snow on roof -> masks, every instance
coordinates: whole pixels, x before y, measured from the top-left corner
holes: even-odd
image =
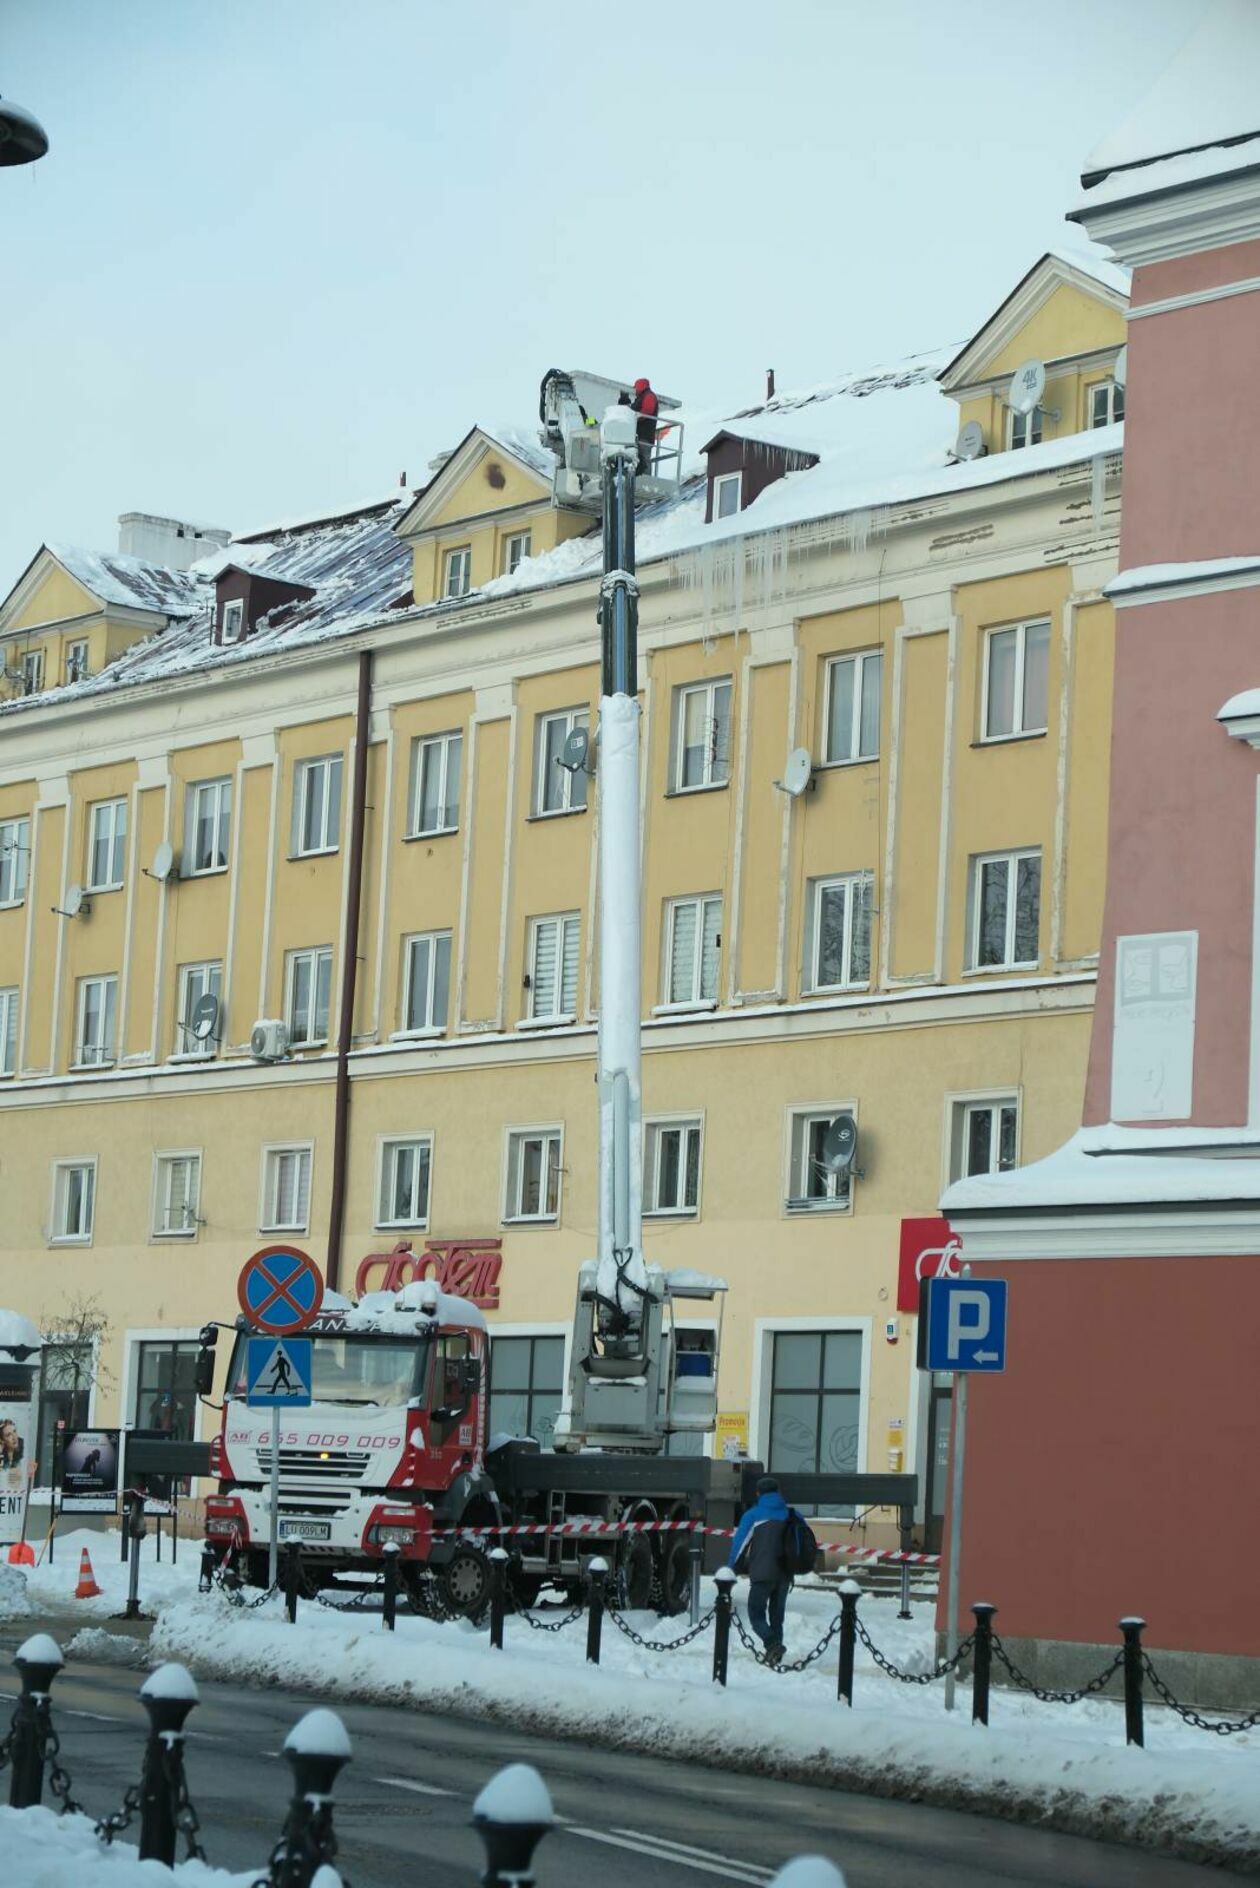
[[[1227,147],[1218,146],[1159,159],[1141,166],[1111,172],[1087,192],[1069,214],[1070,220],[1079,220],[1101,207],[1178,189],[1233,173],[1260,167],[1260,134]]]
[[[1125,120],[1094,147],[1086,161],[1081,182],[1087,186],[1117,171],[1150,164],[1156,160],[1260,135],[1260,9],[1255,0],[1218,0]]]
[[[1048,1157],[1008,1172],[975,1176],[955,1182],[942,1197],[941,1210],[947,1216],[1061,1207],[1215,1203],[1260,1199],[1260,1138],[1251,1130],[1247,1141],[1239,1141],[1226,1130],[1128,1129],[1110,1123],[1104,1128],[1083,1129]]]
[[[537,434],[515,426],[488,426],[480,425],[477,429],[544,478],[550,485],[556,466],[556,459],[552,452],[543,445]]]
[[[362,518],[368,514],[379,514],[396,507],[409,506],[415,496],[410,490],[400,487],[384,498],[377,498],[319,513],[278,521],[266,527],[239,534],[232,541],[231,549],[236,550],[239,546],[308,530],[318,526]]]
[[[1097,245],[1086,240],[1083,236],[1077,246],[1062,240],[1048,246],[1046,254],[1089,276],[1101,285],[1127,298],[1131,291],[1132,271],[1108,258]]]
[[[169,616],[189,616],[204,608],[206,594],[204,580],[193,572],[175,570],[121,553],[96,553],[81,547],[51,541],[43,548],[76,580],[106,604],[159,611]]]

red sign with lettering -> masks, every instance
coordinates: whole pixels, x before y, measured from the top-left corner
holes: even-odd
[[[484,1310],[499,1308],[499,1279],[502,1261],[500,1238],[476,1239],[426,1240],[423,1251],[415,1252],[410,1241],[401,1241],[388,1253],[366,1254],[357,1270],[355,1285],[358,1296],[374,1290],[398,1291],[411,1282],[430,1279],[444,1292],[465,1298]]]
[[[919,1284],[925,1278],[961,1276],[961,1243],[943,1217],[903,1218],[901,1225],[897,1309],[902,1312],[917,1312],[919,1303]]]

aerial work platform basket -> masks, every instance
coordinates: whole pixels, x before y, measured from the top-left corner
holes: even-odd
[[[600,512],[602,501],[600,422],[608,408],[633,398],[633,385],[579,370],[550,369],[542,379],[539,409],[543,443],[556,455],[556,469],[553,482],[553,500],[557,506]],[[683,422],[667,416],[680,408],[680,401],[658,394],[657,434],[646,467],[636,477],[635,504],[645,505],[675,496],[681,486],[683,463]]]

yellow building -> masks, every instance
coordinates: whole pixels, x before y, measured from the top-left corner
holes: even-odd
[[[474,428],[423,489],[353,514],[235,539],[188,569],[43,551],[0,611],[0,639],[45,661],[0,715],[0,1297],[81,1351],[61,1350],[46,1375],[41,1460],[56,1418],[210,1432],[189,1387],[198,1326],[236,1315],[235,1275],[252,1250],[278,1236],[304,1243],[348,1289],[364,1257],[403,1242],[469,1250],[496,1336],[491,1427],[547,1430],[558,1405],[578,1263],[593,1252],[596,1191],[594,904],[599,784],[558,764],[566,736],[597,710],[599,539],[589,517],[552,506],[547,455],[527,436]],[[933,1401],[914,1364],[913,1322],[898,1275],[903,1220],[929,1216],[951,1176],[1048,1153],[1078,1119],[1101,921],[1113,621],[1101,589],[1117,568],[1123,280],[1105,265],[1047,255],[964,350],[710,421],[708,466],[639,520],[643,732],[645,1236],[649,1260],[721,1273],[729,1282],[720,1382],[725,1433],[778,1466],[931,1469]],[[820,1164],[821,1136],[844,1110],[858,1123],[856,1172],[839,1181]],[[1011,379],[1030,355],[1045,363],[1044,405],[1010,416]],[[123,622],[117,570],[165,619]],[[64,651],[90,622],[87,679],[71,680]]]

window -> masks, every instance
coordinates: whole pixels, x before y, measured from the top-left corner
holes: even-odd
[[[714,895],[671,900],[666,906],[666,968],[665,1001],[668,1005],[698,1006],[703,1003],[715,1003],[718,995],[719,959],[722,905],[721,896]]]
[[[0,989],[0,1076],[10,1076],[15,1074],[19,992],[16,987]]]
[[[289,952],[286,958],[286,991],[285,1014],[291,1047],[324,1043],[328,1039],[332,953],[331,946]]]
[[[857,1471],[861,1423],[862,1333],[849,1331],[774,1332],[771,1366],[770,1434],[767,1466],[771,1471],[842,1473]]]
[[[824,1160],[824,1147],[828,1130],[841,1109],[837,1107],[794,1111],[790,1118],[790,1141],[787,1209],[792,1212],[819,1210],[846,1210],[852,1205],[852,1175],[832,1172]]]
[[[504,1212],[504,1222],[554,1220],[558,1215],[561,1144],[561,1130],[542,1128],[511,1131],[508,1136],[507,1182]]]
[[[101,1066],[111,1064],[115,1058],[115,1025],[117,994],[117,977],[111,975],[80,979],[78,993],[74,1061],[77,1066]]]
[[[41,649],[24,652],[22,659],[22,680],[23,692],[28,696],[43,689],[44,679],[45,652]]]
[[[445,556],[444,567],[443,596],[447,598],[460,598],[467,594],[471,587],[471,546],[464,546],[448,551]]]
[[[650,1121],[645,1124],[644,1199],[643,1212],[650,1214],[693,1215],[697,1212],[701,1153],[701,1124],[698,1119]]]
[[[489,1433],[534,1438],[542,1449],[552,1448],[555,1424],[564,1397],[564,1337],[559,1335],[521,1336],[500,1336],[496,1333],[492,1339],[489,1382]]]
[[[808,887],[806,988],[815,992],[869,985],[871,969],[871,917],[873,898],[873,877],[868,873],[812,881]]]
[[[1032,966],[1039,960],[1040,851],[1032,850],[972,858],[970,968]]]
[[[527,530],[509,535],[504,541],[502,561],[502,574],[513,574],[523,559],[531,556],[532,533]]]
[[[1038,406],[1031,414],[1021,414],[1009,408],[1009,449],[1014,450],[1041,443],[1043,412]]]
[[[576,1017],[579,937],[579,914],[572,913],[551,917],[537,918],[530,921],[529,954],[529,1020],[557,1022],[569,1021]]]
[[[124,877],[124,861],[127,821],[127,804],[125,798],[93,804],[89,810],[89,834],[86,890],[101,891],[121,888]]]
[[[437,932],[410,937],[405,942],[403,1027],[407,1032],[440,1031],[446,1029],[449,995],[451,932]]]
[[[153,1220],[154,1237],[195,1237],[198,1225],[201,1164],[200,1153],[162,1153],[156,1156]]]
[[[827,764],[840,764],[876,758],[879,752],[881,707],[882,653],[877,650],[829,660],[826,673],[824,757]]]
[[[950,1128],[950,1180],[1007,1171],[1018,1165],[1018,1100],[1012,1096],[993,1099],[957,1100],[952,1105]]]
[[[95,1375],[94,1345],[91,1341],[55,1340],[45,1344],[40,1359],[40,1393],[36,1452],[38,1487],[58,1487],[60,1476],[60,1451],[67,1436],[89,1425],[91,1390]]]
[[[453,832],[458,827],[462,737],[461,732],[452,732],[418,739],[412,743],[412,759],[409,831],[414,836]]]
[[[1093,385],[1088,389],[1089,407],[1089,428],[1094,429],[1106,426],[1124,418],[1125,404],[1124,389],[1110,379]]]
[[[89,1243],[93,1232],[96,1165],[95,1160],[68,1160],[55,1163],[53,1173],[53,1213],[51,1243]]]
[[[185,826],[185,856],[183,869],[189,876],[225,871],[228,861],[231,803],[231,781],[225,778],[192,784],[188,789]]]
[[[310,1145],[268,1148],[263,1149],[263,1193],[260,1217],[260,1231],[305,1231],[308,1223],[312,1152]]]
[[[195,1342],[138,1342],[135,1361],[135,1388],[132,1406],[132,1420],[137,1430],[159,1431],[175,1440],[190,1441],[195,1439],[197,1401],[195,1375],[199,1345]]]
[[[1048,724],[1048,667],[1050,624],[1045,620],[1022,623],[987,633],[985,651],[983,738],[989,740],[1046,731]]]
[[[222,964],[215,961],[180,966],[175,1053],[210,1057],[214,1055],[222,1035],[221,1018],[210,1035],[195,1034],[194,1023],[197,1004],[208,995],[220,999],[222,984]]]
[[[241,639],[244,627],[244,599],[234,599],[225,602],[222,609],[221,626],[221,642],[226,643],[234,643]]]
[[[589,710],[583,707],[538,716],[535,725],[535,787],[533,811],[535,815],[557,814],[585,809],[587,802],[587,774],[583,768],[570,769],[561,764],[565,744],[571,733],[589,725]]]
[[[684,686],[675,691],[675,758],[673,784],[675,792],[726,785],[730,774],[730,723],[732,683],[728,679]]]
[[[293,838],[293,854],[300,856],[336,851],[339,842],[340,810],[343,759],[340,754],[299,762],[295,770]]]
[[[27,883],[30,851],[30,823],[28,817],[0,820],[0,906],[16,904],[23,900]]]
[[[65,682],[69,684],[87,678],[89,671],[89,642],[85,639],[68,642],[65,651]]]
[[[426,1136],[382,1142],[377,1226],[424,1227],[428,1218],[431,1162],[431,1142]]]
[[[741,508],[742,486],[742,472],[716,476],[713,483],[713,496],[712,515],[715,520],[737,514]]]

